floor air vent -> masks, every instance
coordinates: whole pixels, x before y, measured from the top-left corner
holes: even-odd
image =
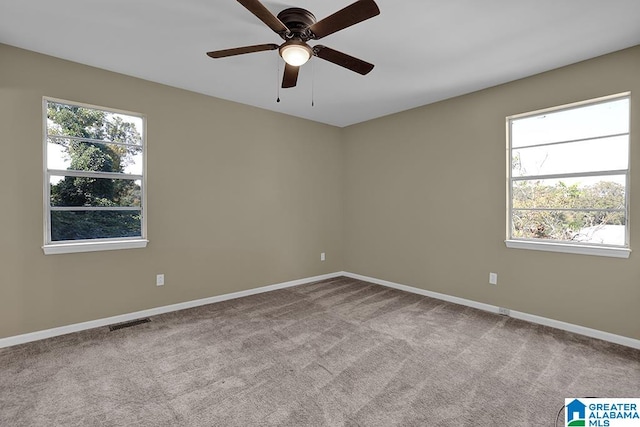
[[[139,319],[131,321],[115,324],[109,326],[109,330],[112,331],[135,326],[142,324],[147,323],[151,321],[149,318],[141,318],[143,319]]]

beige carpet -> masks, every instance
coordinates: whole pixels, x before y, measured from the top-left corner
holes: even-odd
[[[464,426],[553,426],[566,396],[640,397],[640,351],[460,306],[351,279],[339,278],[154,317],[150,323],[110,332],[107,327],[0,350],[0,426]]]

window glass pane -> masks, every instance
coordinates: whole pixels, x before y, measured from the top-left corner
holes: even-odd
[[[611,101],[584,106],[517,119],[511,120],[511,147],[522,147],[537,144],[565,141],[611,135],[629,132],[629,98],[624,98]]]
[[[512,153],[512,173],[514,177],[568,173],[592,172],[612,170],[622,170],[628,168],[628,136],[616,137],[537,147],[521,148],[513,148]]]
[[[626,179],[625,175],[612,175],[614,176],[586,177],[563,179],[534,180],[512,181],[512,204],[514,209],[534,208],[543,209],[625,209],[625,187]]]
[[[47,135],[61,135],[131,144],[142,145],[143,118],[91,108],[48,101],[47,106]]]
[[[141,212],[137,210],[135,211],[51,211],[51,241],[77,240],[109,238],[134,237],[141,237]]]
[[[143,171],[141,146],[127,146],[112,144],[90,143],[59,137],[49,137],[47,147],[47,161],[49,169],[66,170],[74,170],[108,172],[142,175]]]
[[[57,207],[73,206],[104,207],[140,207],[142,199],[140,180],[77,177],[69,176],[51,176],[50,183],[50,205]]]
[[[512,215],[512,238],[556,240],[567,242],[615,245],[625,245],[625,229],[626,219],[621,211],[614,213],[598,211],[573,211],[559,210],[535,211],[513,210]]]

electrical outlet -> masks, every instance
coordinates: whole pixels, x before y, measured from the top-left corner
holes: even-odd
[[[489,283],[493,285],[497,285],[498,276],[497,273],[495,273],[491,272],[490,274],[489,272]]]
[[[508,316],[510,315],[510,310],[507,308],[499,307],[498,309],[498,313],[501,315]]]
[[[323,251],[320,255],[320,259],[321,261],[325,261],[326,257],[324,252]]]
[[[164,274],[157,274],[156,279],[156,286],[163,286],[165,283],[165,279]]]

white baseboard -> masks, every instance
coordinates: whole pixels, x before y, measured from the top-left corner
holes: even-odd
[[[635,339],[585,327],[518,311],[510,310],[509,316],[518,319],[590,337],[637,349],[640,349],[640,340]],[[467,306],[494,313],[499,314],[500,307],[475,301],[439,293],[375,278],[347,272],[341,272],[344,276],[380,285],[417,294],[462,305]]]
[[[313,282],[342,276],[343,272],[337,272],[328,274],[295,280],[242,291],[195,300],[119,315],[54,328],[0,339],[0,348],[7,347],[30,342],[90,329],[162,314],[233,299],[300,285]]]
[[[362,275],[343,271],[290,281],[232,293],[174,304],[70,325],[0,339],[0,348],[7,347],[90,329],[162,314],[252,295],[300,285],[322,280],[344,276],[404,291],[454,303],[494,313],[499,313],[499,307],[445,294],[430,291]],[[640,340],[622,336],[577,325],[526,313],[510,310],[510,316],[522,320],[571,332],[633,348],[640,349]]]

